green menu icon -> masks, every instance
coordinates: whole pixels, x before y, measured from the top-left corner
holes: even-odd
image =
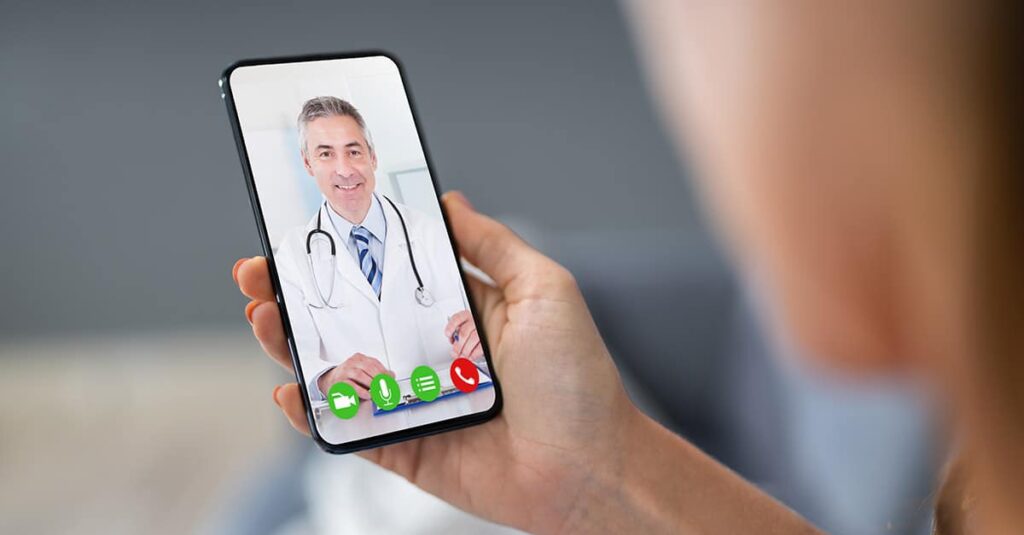
[[[429,366],[422,365],[415,368],[412,373],[410,381],[414,393],[421,401],[430,402],[437,398],[441,391],[441,387],[440,380],[437,373]]]

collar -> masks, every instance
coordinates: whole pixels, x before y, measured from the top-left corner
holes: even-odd
[[[369,211],[360,225],[364,227],[376,238],[383,243],[385,241],[387,225],[384,212],[379,199],[376,193],[374,193]],[[335,212],[328,201],[326,204],[328,216],[338,236],[344,240],[348,240],[350,236],[352,228],[357,225],[350,222],[340,215]]]

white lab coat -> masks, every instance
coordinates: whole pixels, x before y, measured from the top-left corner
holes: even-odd
[[[380,198],[387,228],[384,244],[383,275],[379,301],[345,244],[348,238],[337,235],[322,204],[321,229],[331,234],[336,244],[336,269],[331,273],[331,256],[325,239],[314,240],[312,259],[324,297],[330,296],[329,303],[337,308],[324,307],[313,281],[305,247],[307,234],[317,226],[317,214],[313,214],[308,223],[289,232],[275,255],[275,259],[304,377],[312,400],[324,399],[315,382],[321,374],[358,352],[376,358],[399,379],[409,377],[415,366],[444,364],[450,361],[450,343],[443,334],[450,315],[469,307],[443,220],[396,203],[405,219],[418,271],[435,302],[429,307],[421,306],[415,299],[416,282],[400,220],[389,202]]]

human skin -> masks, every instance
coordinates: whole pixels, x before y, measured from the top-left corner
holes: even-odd
[[[961,151],[970,117],[951,117],[950,110],[960,108],[953,41],[948,34],[950,11],[924,2],[779,2],[760,1],[685,2],[654,0],[627,2],[651,79],[680,153],[695,167],[699,190],[740,271],[759,285],[781,332],[820,367],[849,374],[914,373],[935,368],[927,359],[933,353],[934,310],[949,310],[951,303],[937,303],[950,281],[926,282],[956,268],[952,249],[937,263],[935,236],[956,244],[966,218],[947,185],[967,174]],[[940,210],[950,215],[937,220]]]
[[[973,479],[970,491],[978,505],[976,533],[1018,532],[1021,524],[1019,460],[1019,398],[999,396],[1000,385],[988,369],[999,356],[981,342],[980,331],[1001,340],[1018,327],[999,323],[1004,332],[992,331],[977,300],[978,280],[998,280],[978,245],[1006,230],[985,227],[983,215],[996,212],[999,203],[978,196],[1005,174],[998,123],[1013,115],[1019,96],[1003,68],[1019,74],[1018,63],[1000,64],[997,56],[1019,44],[1019,15],[1004,2],[848,1],[714,1],[631,0],[627,3],[652,83],[680,154],[693,166],[702,197],[739,270],[763,292],[773,324],[811,365],[848,376],[900,373],[924,386]],[[945,513],[960,516],[962,495]]]
[[[315,180],[319,189],[335,212],[354,224],[361,224],[368,213],[376,183],[374,173],[377,167],[377,159],[357,121],[350,116],[329,116],[315,119],[306,124],[306,147],[301,153],[305,169]]]
[[[471,291],[487,331],[496,373],[503,383],[504,409],[497,417],[481,425],[374,449],[359,454],[460,508],[487,519],[535,533],[815,533],[805,521],[640,412],[627,397],[613,363],[570,272],[533,249],[504,226],[475,211],[460,194],[447,194],[443,200],[455,238],[465,258],[495,280],[495,287],[470,277]],[[268,355],[290,371],[291,360],[264,257],[236,262],[233,274],[242,292],[252,300],[246,310],[254,331]],[[296,430],[309,434],[299,386],[291,383],[276,388],[272,396]]]
[[[355,353],[340,364],[323,373],[318,379],[317,384],[321,392],[325,394],[330,390],[331,386],[339,382],[347,382],[353,387],[360,398],[366,400],[371,399],[370,386],[373,378],[379,374],[385,374],[395,377],[394,372],[385,368],[379,359],[360,353]]]

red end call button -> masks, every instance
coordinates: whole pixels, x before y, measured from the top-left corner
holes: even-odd
[[[450,375],[454,386],[464,393],[468,393],[473,391],[479,386],[479,372],[475,365],[469,360],[465,358],[457,358],[452,363],[450,367]]]

